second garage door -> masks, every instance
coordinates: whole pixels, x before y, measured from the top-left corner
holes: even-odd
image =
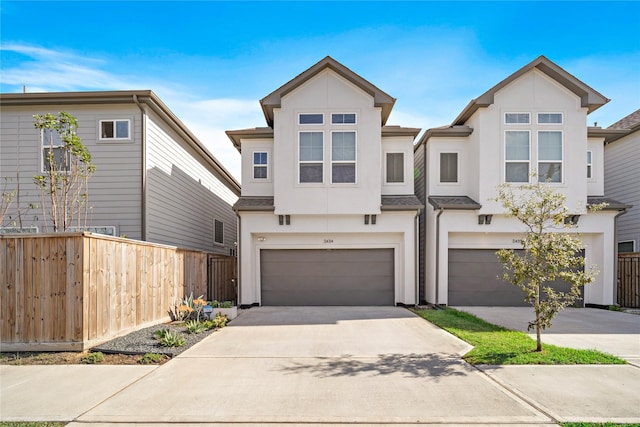
[[[449,249],[448,274],[448,305],[453,306],[529,306],[524,300],[525,295],[522,290],[506,281],[499,279],[503,273],[503,266],[497,257],[495,249],[484,250],[476,249]],[[551,285],[556,289],[564,291],[569,290],[569,285],[562,282],[555,282]]]
[[[341,249],[339,250],[261,250],[260,255],[261,281],[261,305],[317,306],[322,305],[394,305],[394,249]]]

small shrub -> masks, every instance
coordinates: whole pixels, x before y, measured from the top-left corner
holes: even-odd
[[[101,362],[104,361],[104,356],[102,352],[90,352],[92,353],[88,353],[81,358],[81,362],[85,364],[96,364]]]
[[[216,300],[213,300],[211,303],[211,307],[215,308],[219,308],[220,306],[220,302]]]
[[[174,305],[174,307],[169,309],[169,313],[173,321],[184,321],[190,319],[199,320],[202,316],[202,310],[207,303],[203,298],[203,294],[197,298],[194,297],[192,292],[189,297],[184,298]]]
[[[220,308],[231,308],[233,305],[232,301],[225,301],[220,304]]]
[[[164,360],[166,357],[165,355],[157,353],[145,353],[138,361],[139,364],[157,364]]]
[[[166,347],[179,347],[185,344],[185,339],[183,335],[177,332],[174,332],[167,329],[164,329],[157,332],[156,331],[156,335],[161,346]]]
[[[226,315],[217,314],[213,320],[212,319],[213,325],[214,327],[219,328],[225,327],[228,321],[228,319]]]
[[[185,323],[187,333],[192,334],[198,334],[204,332],[208,328],[205,326],[205,322],[203,322],[199,320],[190,320]]]

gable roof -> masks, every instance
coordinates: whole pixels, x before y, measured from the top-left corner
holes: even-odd
[[[471,101],[454,121],[452,125],[463,125],[475,112],[478,108],[487,107],[494,103],[494,95],[501,89],[521,76],[534,69],[542,72],[562,85],[579,97],[580,97],[582,107],[588,107],[588,114],[594,111],[603,105],[610,101],[610,100],[566,71],[562,68],[544,56],[540,56],[531,62],[515,72],[480,96]]]
[[[242,190],[240,184],[232,175],[205,147],[186,126],[160,99],[152,90],[122,90],[118,91],[57,92],[21,93],[0,93],[0,106],[58,105],[115,104],[133,103],[142,109],[141,103],[147,106],[164,120],[170,127],[184,138],[203,158],[210,166],[226,180],[229,188],[237,194]]]
[[[273,109],[281,107],[281,101],[282,97],[294,90],[325,69],[329,69],[333,71],[369,94],[374,98],[374,106],[382,108],[382,126],[386,123],[396,99],[392,97],[377,87],[355,73],[329,56],[327,56],[317,63],[268,95],[259,101],[260,103],[266,120],[269,127],[273,127],[273,119],[274,121]]]
[[[605,144],[608,144],[628,135],[640,130],[640,108],[634,112],[626,116],[614,123],[604,130],[607,134],[605,135]]]

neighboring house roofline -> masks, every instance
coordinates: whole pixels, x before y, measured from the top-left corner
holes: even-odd
[[[544,56],[540,56],[528,64],[518,70],[477,98],[473,99],[463,110],[458,117],[454,120],[453,125],[463,125],[480,107],[487,107],[494,103],[494,95],[501,89],[526,73],[534,69],[542,72],[559,83],[578,96],[581,100],[581,107],[588,107],[588,113],[591,113],[603,105],[610,101],[610,100],[566,71],[562,68]]]
[[[640,108],[632,113],[624,117],[608,127],[606,130],[609,134],[605,136],[605,144],[611,143],[623,137],[636,132],[640,130]]]
[[[326,57],[265,97],[259,100],[267,123],[272,128],[274,124],[274,108],[280,108],[282,97],[294,90],[322,71],[328,68],[355,85],[370,95],[374,98],[374,106],[382,108],[382,124],[384,126],[390,114],[396,99],[392,97],[371,83],[361,77],[329,56]]]
[[[473,128],[465,125],[461,126],[457,125],[450,126],[445,126],[434,128],[427,129],[418,142],[414,145],[414,151],[422,144],[426,144],[429,138],[434,137],[465,137],[469,136],[473,132]]]
[[[632,132],[627,129],[613,129],[597,127],[587,127],[587,136],[591,138],[604,138],[605,145],[627,135]]]
[[[225,132],[233,144],[236,149],[241,153],[241,139],[249,139],[274,138],[274,132],[272,128],[268,127],[259,127],[257,128],[252,128],[236,130],[229,130]]]
[[[232,189],[239,195],[241,191],[240,184],[233,176],[204,146],[183,123],[160,99],[152,90],[128,90],[124,91],[100,91],[78,92],[52,92],[30,93],[8,93],[0,94],[0,105],[7,106],[50,105],[107,104],[135,103],[136,97],[139,102],[147,104],[153,111],[161,116],[173,129],[184,137],[207,161],[212,167],[226,179]]]
[[[395,125],[386,125],[381,127],[381,133],[382,137],[407,136],[412,136],[414,139],[420,132],[422,128],[417,128],[403,127]]]

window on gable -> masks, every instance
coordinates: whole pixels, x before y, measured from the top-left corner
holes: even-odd
[[[458,153],[440,153],[440,183],[454,183],[458,182]]]
[[[530,122],[530,114],[528,113],[522,113],[508,112],[506,113],[505,114],[505,123],[508,124],[529,124]]]
[[[587,152],[587,178],[589,179],[593,177],[593,172],[592,159],[593,155],[591,150],[590,150],[588,151]]]
[[[562,131],[538,131],[538,172],[539,180],[553,182],[557,183],[562,181],[562,161],[563,157],[562,136]]]
[[[299,114],[299,124],[323,124],[324,120],[324,115],[321,113],[313,113],[311,114]]]
[[[386,183],[404,183],[404,153],[386,153]]]
[[[538,124],[562,124],[563,122],[563,117],[562,113],[538,113],[537,116]]]
[[[100,140],[125,140],[130,139],[130,120],[100,120],[99,124],[100,128]]]
[[[356,124],[356,114],[354,113],[333,113],[331,116],[332,124]]]
[[[333,183],[356,183],[356,132],[332,132],[332,150],[331,148],[332,173],[331,178]]]
[[[54,170],[61,172],[68,171],[70,170],[70,154],[69,150],[66,150],[58,132],[55,130],[45,128],[41,130],[42,162],[41,166],[44,173],[52,169],[52,165]]]
[[[268,152],[253,152],[253,179],[259,180],[268,179]]]
[[[323,132],[299,132],[299,179],[300,183],[322,183],[323,181]]]
[[[224,223],[221,221],[214,219],[214,243],[219,244],[224,244]]]
[[[505,131],[505,182],[529,182],[530,143],[530,135],[529,131]]]

